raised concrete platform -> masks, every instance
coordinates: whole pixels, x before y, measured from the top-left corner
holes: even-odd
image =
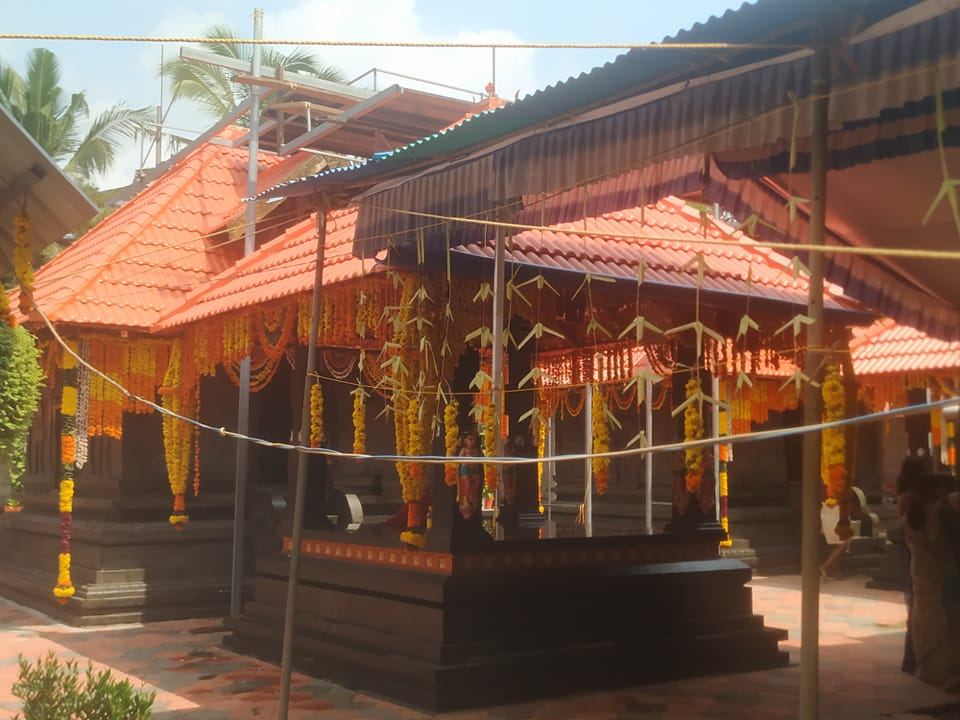
[[[376,545],[377,539],[314,533],[305,542],[298,604],[295,661],[302,670],[421,708],[442,711],[555,696],[583,690],[619,687],[677,677],[783,666],[789,658],[777,646],[786,633],[765,627],[762,618],[752,612],[749,568],[738,560],[717,560],[716,537],[657,536],[500,542],[474,552],[418,552]],[[258,556],[254,597],[225,640],[228,647],[267,658],[280,656],[288,560],[279,552]]]

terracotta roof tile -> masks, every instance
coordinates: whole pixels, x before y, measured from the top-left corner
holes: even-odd
[[[857,376],[865,376],[897,373],[930,372],[941,370],[960,370],[960,340],[951,342],[932,338],[917,329],[897,324],[892,319],[882,319],[866,329],[854,329],[854,337],[850,345],[854,369]]]
[[[507,253],[507,259],[520,263],[554,269],[600,274],[617,279],[633,280],[639,261],[645,261],[645,283],[692,288],[696,287],[697,273],[694,267],[684,268],[701,251],[709,269],[704,273],[703,290],[727,294],[745,295],[749,291],[753,297],[805,306],[807,302],[807,281],[803,278],[795,279],[787,258],[757,245],[741,233],[725,227],[723,234],[715,228],[707,230],[708,236],[719,239],[726,235],[733,238],[729,243],[714,245],[692,244],[704,235],[698,214],[678,198],[665,198],[654,205],[611,213],[601,216],[560,225],[551,231],[525,230],[512,238],[513,249]],[[825,305],[834,309],[856,307],[843,297],[840,287],[831,286]],[[470,244],[457,248],[455,252],[488,258],[493,258],[493,247]],[[596,232],[596,236],[575,235],[564,231],[572,229]],[[636,236],[631,238],[603,237],[604,233]],[[748,288],[748,275],[753,275]]]
[[[260,303],[298,295],[313,289],[317,232],[316,214],[308,218],[290,227],[284,233],[211,280],[207,285],[190,295],[183,304],[160,321],[155,329],[162,330],[248,307]],[[356,277],[374,268],[374,260],[362,261],[351,254],[357,215],[356,207],[329,213],[327,228],[324,285],[331,284]]]
[[[37,272],[35,299],[52,321],[148,329],[166,312],[179,305],[196,287],[228,268],[238,251],[230,246],[215,248],[213,239],[204,236],[217,232],[243,211],[246,192],[247,151],[210,142],[196,148],[126,204],[115,211]],[[284,158],[263,154],[260,161],[260,186],[269,187],[305,160],[301,155]],[[227,128],[219,136],[229,140],[244,133],[240,128]]]

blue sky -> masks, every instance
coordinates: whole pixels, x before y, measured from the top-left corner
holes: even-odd
[[[568,42],[651,42],[740,4],[740,0],[686,0],[670,3],[654,0],[591,0],[587,2],[528,0],[488,0],[470,3],[435,0],[263,0],[256,4],[265,10],[265,36],[295,39],[305,38]],[[84,3],[57,1],[44,3],[10,2],[4,7],[3,30],[9,32],[157,35],[198,35],[213,22],[227,22],[243,35],[251,33],[253,2],[248,5],[234,0],[210,0],[192,2],[131,3],[127,0],[94,0]],[[122,99],[132,106],[156,106],[161,88],[157,76],[161,50],[158,45],[60,42],[46,44],[60,57],[67,89],[85,90],[94,113]],[[490,50],[441,50],[369,48],[317,48],[321,58],[355,76],[374,66],[465,87],[481,89],[491,77]],[[502,50],[497,53],[497,90],[504,97],[520,96],[613,59],[618,51],[554,50]],[[184,104],[173,109],[167,122],[179,130],[199,133],[211,121],[191,107]],[[118,166],[101,181],[105,187],[127,183],[139,163],[138,148],[126,148]],[[28,41],[0,41],[0,58],[21,67],[24,54],[37,43]],[[175,55],[179,46],[166,46],[166,57]]]

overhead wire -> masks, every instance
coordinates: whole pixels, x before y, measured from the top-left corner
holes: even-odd
[[[796,50],[810,49],[807,45],[792,43],[732,43],[726,42],[610,43],[535,42],[470,41],[427,41],[371,40],[294,39],[276,38],[269,39],[224,37],[117,35],[70,33],[8,33],[0,33],[0,40],[27,40],[48,42],[67,41],[125,43],[164,43],[247,45],[281,45],[339,47],[377,47],[400,48],[456,49],[564,49],[587,50],[605,49],[686,50]]]

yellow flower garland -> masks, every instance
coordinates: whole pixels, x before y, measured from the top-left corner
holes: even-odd
[[[366,395],[361,384],[353,392],[354,396],[352,417],[353,421],[354,433],[353,449],[354,453],[365,453],[367,437],[366,434],[366,409],[365,405]]]
[[[591,410],[592,449],[593,453],[604,453],[610,450],[610,432],[605,410],[605,404],[603,399],[602,388],[598,385],[594,385],[592,389]],[[603,495],[607,492],[610,459],[605,457],[596,458],[591,459],[592,469],[596,486],[596,490],[599,495]]]
[[[168,480],[173,496],[173,512],[167,520],[179,531],[190,520],[185,511],[185,490],[190,467],[192,431],[191,426],[176,418],[164,415],[162,419],[162,427]],[[183,400],[186,389],[182,387],[183,354],[181,340],[175,340],[172,346],[170,358],[161,393],[161,399],[164,407],[179,415],[185,407]]]
[[[831,428],[822,430],[822,451],[821,476],[826,488],[827,504],[831,506],[836,505],[844,492],[846,481],[845,448],[845,437],[843,428]],[[827,367],[821,389],[824,406],[824,418],[827,422],[843,419],[845,412],[845,392],[838,365],[830,362]]]
[[[325,432],[323,415],[324,405],[324,400],[321,382],[316,382],[311,386],[310,397],[310,447],[318,447],[325,441]]]
[[[703,472],[703,451],[699,448],[693,448],[684,450],[685,470],[685,486],[688,493],[698,493],[701,484]],[[691,402],[686,408],[684,414],[684,437],[686,443],[702,439],[704,435],[704,428],[699,406],[697,402]],[[690,378],[686,384],[685,389],[687,400],[694,395],[701,389],[697,378]]]
[[[459,428],[458,424],[459,402],[453,397],[444,409],[445,453],[448,457],[456,456],[459,445]],[[444,479],[447,485],[452,486],[456,485],[458,474],[458,466],[456,462],[447,462],[444,467]]]
[[[411,457],[423,455],[423,435],[420,414],[420,401],[417,396],[408,402],[406,413],[407,417],[407,454]],[[405,502],[418,502],[423,496],[423,468],[421,463],[417,462],[408,463],[409,493],[405,493]]]
[[[72,515],[75,488],[74,481],[76,442],[77,380],[77,361],[70,353],[64,352],[62,356],[61,423],[61,464],[58,505],[61,518],[61,534],[57,582],[52,592],[60,604],[66,604],[75,593],[70,571],[71,563]],[[76,341],[68,341],[68,345],[75,353],[78,348]]]
[[[32,267],[32,253],[30,239],[31,222],[26,213],[22,212],[14,216],[14,240],[13,261],[15,276],[19,283],[21,290],[19,301],[20,312],[25,315],[30,311],[30,301],[29,297],[34,287],[34,275]]]

